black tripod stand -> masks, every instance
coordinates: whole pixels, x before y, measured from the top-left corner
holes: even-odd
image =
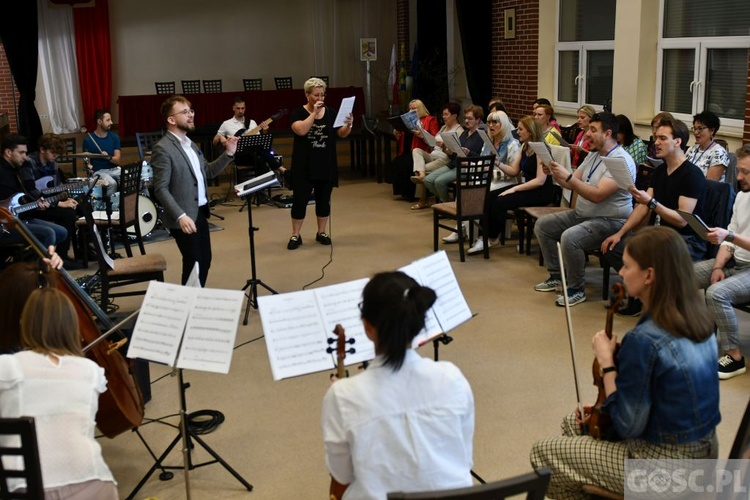
[[[260,229],[253,226],[252,211],[252,203],[249,202],[249,198],[252,194],[279,183],[273,171],[271,171],[248,181],[239,186],[245,189],[238,192],[239,199],[247,199],[248,228],[251,268],[251,278],[247,280],[242,290],[248,298],[243,321],[244,326],[248,324],[249,313],[251,307],[257,309],[258,286],[261,286],[273,294],[277,294],[277,292],[257,277],[256,263],[255,258],[254,233]]]
[[[190,492],[188,471],[218,462],[244,486],[248,491],[252,491],[253,486],[242,477],[209,446],[199,437],[197,433],[186,421],[189,416],[187,412],[185,391],[191,385],[184,383],[182,369],[177,369],[179,380],[179,388],[181,408],[180,412],[181,418],[180,431],[138,484],[128,496],[126,500],[132,500],[154,472],[158,469],[163,470],[160,479],[167,480],[173,477],[164,469],[181,469],[185,471],[187,498],[190,499]],[[183,441],[183,456],[184,462],[182,466],[166,466],[162,464],[168,455],[181,440]],[[194,447],[193,440],[212,456],[213,460],[197,464],[193,464],[190,450]]]

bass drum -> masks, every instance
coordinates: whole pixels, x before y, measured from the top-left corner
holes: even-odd
[[[139,214],[137,224],[141,234],[144,238],[147,236],[153,231],[157,224],[158,214],[156,206],[152,200],[146,196],[141,194],[138,198],[138,210]],[[136,238],[136,231],[134,226],[127,229],[130,238]]]

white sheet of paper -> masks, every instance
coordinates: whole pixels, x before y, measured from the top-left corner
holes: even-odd
[[[316,295],[310,291],[302,291],[257,297],[261,322],[266,341],[273,377],[277,380],[314,372],[333,369],[332,357],[325,351],[328,346],[323,319],[319,313]]]
[[[191,308],[177,362],[177,367],[185,369],[193,369],[218,373],[228,373],[230,368],[237,329],[244,300],[244,292],[232,290],[192,288],[196,295]]]
[[[190,310],[192,306],[195,294],[193,289],[174,284],[152,281],[150,283],[134,328],[127,355],[131,358],[139,358],[174,366],[176,357]]]
[[[427,311],[425,318],[425,326],[412,341],[412,348],[417,348],[426,343],[431,339],[442,334],[443,330],[438,321],[433,307]],[[399,271],[403,272],[425,287],[422,276],[418,264],[414,263],[399,268]]]
[[[187,281],[184,286],[192,288],[202,288],[199,278],[199,263],[195,262],[194,266],[189,276]]]
[[[437,143],[436,140],[435,136],[433,136],[427,131],[422,127],[421,122],[418,122],[419,130],[421,131],[423,140],[431,149],[435,147]]]
[[[486,132],[482,129],[478,129],[477,132],[482,139],[484,144],[481,154],[482,156],[486,156],[490,154],[496,156],[498,155],[497,150]]]
[[[445,251],[440,251],[416,261],[423,279],[424,285],[434,289],[437,295],[437,299],[433,308],[443,332],[448,332],[472,318],[472,314],[461,291],[447,255]]]
[[[450,131],[446,132],[442,132],[441,135],[444,145],[451,151],[455,153],[460,157],[466,157],[466,155],[461,147],[458,134],[454,131]]]
[[[336,117],[333,127],[336,128],[343,126],[345,122],[346,117],[352,113],[356,96],[351,97],[343,98]]]
[[[529,145],[535,153],[545,166],[548,166],[553,160],[550,150],[547,149],[549,145],[544,142],[529,142]]]
[[[634,185],[633,178],[632,178],[626,162],[623,157],[609,157],[601,156],[601,159],[620,189],[629,190]]]
[[[249,180],[234,186],[237,197],[243,197],[258,191],[267,187],[278,185],[278,181],[274,172],[272,170]]]
[[[679,210],[677,211],[681,216],[688,224],[693,230],[696,234],[704,240],[708,241],[707,235],[710,229],[707,225],[699,216],[692,213],[687,212]]]
[[[664,162],[664,160],[656,158],[648,157],[647,155],[647,161],[652,165],[655,167],[657,167],[663,164]]]
[[[354,338],[354,344],[346,344],[347,349],[355,348],[355,352],[345,356],[345,366],[371,360],[375,357],[375,348],[373,343],[366,335],[358,306],[362,299],[362,292],[365,285],[370,281],[366,278],[356,280],[311,290],[316,294],[325,327],[324,333],[330,338],[336,338],[333,331],[338,323],[345,329],[346,340]],[[335,352],[330,355],[335,366],[336,356]]]
[[[93,226],[94,235],[96,240],[98,250],[103,257],[109,268],[114,270],[115,266],[113,259],[107,253],[105,248],[100,234],[99,233],[98,228],[95,223]]]

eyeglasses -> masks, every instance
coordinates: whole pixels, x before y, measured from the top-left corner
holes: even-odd
[[[191,108],[188,108],[175,113],[174,113],[168,116],[174,116],[179,114],[188,115],[193,115],[195,114],[195,110]]]
[[[690,128],[690,131],[694,133],[695,132],[701,132],[709,128],[706,126],[695,126]]]

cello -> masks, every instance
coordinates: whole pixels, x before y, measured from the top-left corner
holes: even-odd
[[[107,380],[107,391],[100,394],[96,422],[98,428],[107,438],[113,438],[121,433],[140,425],[144,415],[144,402],[139,388],[134,378],[131,365],[117,349],[122,343],[102,342],[99,338],[103,335],[96,320],[107,330],[112,329],[113,323],[88,294],[84,293],[65,269],[45,271],[57,278],[50,281],[72,301],[78,317],[82,346],[86,355],[104,369]],[[26,225],[5,208],[0,207],[0,225],[17,230],[41,258],[50,258],[50,254],[28,229]],[[91,344],[96,344],[90,348],[86,348]]]

